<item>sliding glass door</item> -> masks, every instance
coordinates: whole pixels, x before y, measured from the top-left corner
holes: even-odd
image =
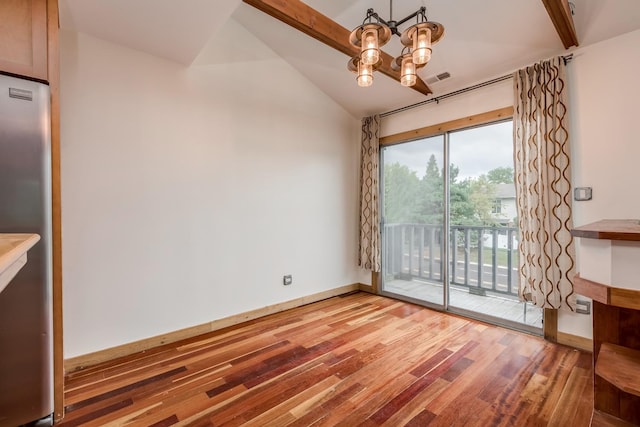
[[[518,300],[517,218],[513,166],[512,121],[506,121],[381,148],[382,181],[383,255],[382,289],[385,293],[496,323],[539,332],[542,326],[542,310]]]
[[[443,284],[445,279],[444,262],[445,257],[444,232],[444,196],[442,175],[444,171],[444,140],[442,135],[386,147],[381,150],[382,162],[382,187],[384,191],[382,195],[383,239],[383,290],[395,294],[444,307],[444,293]]]

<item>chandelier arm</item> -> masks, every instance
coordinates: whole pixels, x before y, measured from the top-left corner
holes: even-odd
[[[421,9],[398,21],[396,23],[397,26],[401,25],[409,20],[421,15],[424,16],[425,9],[424,5]]]
[[[398,28],[401,25],[412,19],[417,17],[421,17],[427,20],[426,15],[426,7],[422,6],[420,9],[413,13],[398,21],[394,21],[391,14],[388,21],[382,18],[371,8],[367,10],[367,14],[362,24],[363,26],[368,20],[370,24],[373,19],[382,24],[390,28],[393,34],[400,35]],[[392,4],[391,6],[391,12],[392,14]]]
[[[400,36],[400,32],[398,29],[399,26],[414,18],[418,18],[421,17],[425,20],[427,20],[426,15],[426,7],[422,6],[419,10],[407,16],[399,21],[394,21],[391,14],[388,21],[380,17],[377,12],[375,12],[373,8],[368,9],[367,14],[365,18],[362,23],[363,26],[367,21],[372,24],[372,19],[374,19],[378,22],[386,26],[390,29],[393,34]],[[391,12],[392,14],[392,0],[391,1]]]
[[[379,22],[388,27],[390,27],[390,22],[393,22],[391,21],[387,21],[382,18],[381,18],[378,16],[377,18]]]

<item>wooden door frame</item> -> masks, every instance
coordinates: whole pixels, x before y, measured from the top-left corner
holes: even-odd
[[[52,196],[52,247],[53,281],[52,295],[53,309],[53,360],[54,402],[54,422],[60,421],[64,415],[64,365],[63,342],[62,275],[62,251],[61,198],[60,157],[60,76],[59,53],[59,19],[58,0],[47,0],[47,36],[48,80],[50,88],[51,100],[51,152]]]

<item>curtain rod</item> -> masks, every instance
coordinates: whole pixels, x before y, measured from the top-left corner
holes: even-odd
[[[393,110],[379,114],[381,118],[385,117],[418,107],[426,105],[434,102],[437,103],[441,100],[465,93],[497,83],[513,78],[511,73],[491,80],[474,85],[439,96],[434,96],[433,98]],[[566,66],[573,58],[573,53],[565,56],[560,56],[564,61]]]

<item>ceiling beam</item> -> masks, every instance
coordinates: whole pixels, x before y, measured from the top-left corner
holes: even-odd
[[[242,0],[246,3],[315,39],[351,57],[361,54],[360,50],[349,43],[350,31],[299,0]],[[381,51],[383,62],[378,71],[400,82],[400,72],[392,69],[391,64],[393,57],[386,53]],[[425,95],[432,94],[431,90],[424,81],[418,78],[416,84],[411,88]]]
[[[568,0],[542,0],[543,3],[565,48],[568,49],[573,46],[578,46],[578,40],[571,11]]]

